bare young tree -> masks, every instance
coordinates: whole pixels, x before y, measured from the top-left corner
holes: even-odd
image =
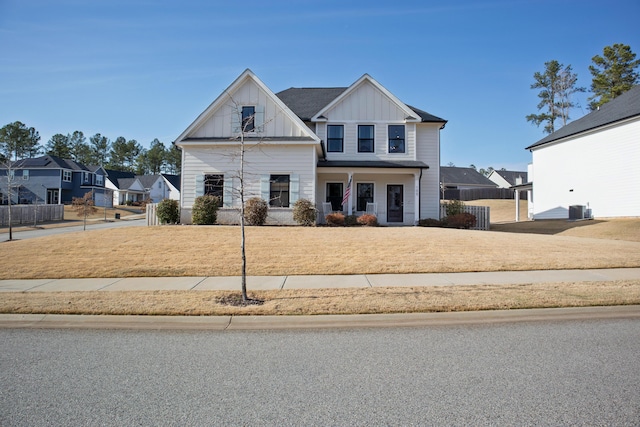
[[[93,214],[97,212],[97,208],[95,206],[93,198],[93,193],[94,192],[90,191],[85,193],[83,197],[74,197],[72,200],[72,205],[78,216],[83,216],[83,230],[86,230],[87,215]]]
[[[15,166],[10,159],[8,159],[1,163],[2,167],[6,171],[6,175],[3,180],[3,184],[7,184],[0,187],[0,188],[5,187],[6,189],[7,205],[8,221],[9,237],[9,241],[13,240],[12,219],[12,205],[13,191],[12,189],[15,185]]]

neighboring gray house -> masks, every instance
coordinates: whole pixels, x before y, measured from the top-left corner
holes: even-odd
[[[145,190],[144,186],[133,172],[110,170],[109,168],[107,171],[106,187],[113,191],[113,205],[125,205],[127,202],[132,203],[142,202],[148,198],[148,194]]]
[[[105,179],[106,171],[100,166],[86,166],[69,159],[65,159],[51,155],[40,156],[40,157],[24,159],[13,162],[11,166],[11,172],[15,177],[11,180],[12,194],[12,202],[20,204],[71,204],[74,197],[83,197],[87,192],[91,192],[96,206],[108,206],[111,198],[110,190],[105,187]],[[0,203],[7,204],[7,188],[8,182],[6,178],[8,168],[0,168]]]
[[[608,102],[598,109],[571,123],[526,148],[532,152],[531,173],[528,178],[533,184],[533,203],[530,198],[529,210],[534,219],[566,219],[570,217],[571,207],[575,206],[573,212],[583,213],[587,216],[610,217],[640,216],[640,198],[637,194],[640,187],[640,111],[640,86],[634,86],[631,90]]]

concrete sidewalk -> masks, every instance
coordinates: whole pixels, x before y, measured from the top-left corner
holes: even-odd
[[[251,276],[247,278],[247,287],[251,290],[311,289],[330,288],[406,287],[413,286],[445,286],[495,284],[512,284],[630,280],[640,280],[640,268],[621,268],[615,269],[520,271],[461,273],[384,274],[368,275],[325,275],[303,276]],[[241,277],[166,277],[120,278],[54,279],[0,280],[0,292],[51,292],[74,291],[142,291],[165,290],[239,290],[241,285]]]

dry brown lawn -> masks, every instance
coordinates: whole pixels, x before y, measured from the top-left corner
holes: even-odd
[[[98,292],[20,293],[5,293],[0,300],[0,313],[94,314],[127,315],[299,315],[399,313],[490,310],[640,304],[640,281],[616,281],[614,282],[562,283],[511,285],[412,287],[352,289],[330,289],[263,291],[251,291],[250,296],[264,301],[262,305],[236,306],[223,303],[222,299],[239,298],[239,293],[219,291]]]
[[[554,235],[544,234],[462,230],[414,227],[363,227],[343,228],[321,227],[247,227],[247,274],[254,275],[363,274],[487,271],[640,267],[640,241],[615,240],[601,238],[613,234],[618,238],[637,237],[640,219],[625,221],[584,221],[578,226]],[[137,227],[69,233],[62,235],[0,243],[0,257],[11,262],[0,273],[0,279],[167,276],[236,276],[240,274],[240,228],[233,226],[163,226],[159,227]],[[576,237],[565,233],[579,233],[590,237]]]
[[[486,271],[579,268],[640,267],[640,219],[570,222],[564,221],[546,221],[494,224],[491,232],[413,227],[403,228],[247,227],[248,275],[413,273],[426,272]],[[333,289],[250,291],[250,296],[265,301],[260,305],[237,307],[223,301],[239,297],[239,293],[222,291],[3,293],[0,302],[0,313],[121,314],[166,315],[292,315],[418,312],[640,304],[640,280],[633,281],[406,288]],[[240,271],[240,231],[238,227],[216,226],[164,226],[79,232],[43,238],[0,243],[0,257],[11,262],[0,273],[0,279],[29,278],[238,275]]]

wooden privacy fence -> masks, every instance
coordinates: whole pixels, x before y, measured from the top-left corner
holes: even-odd
[[[32,224],[50,221],[59,221],[64,219],[64,205],[39,205],[32,204],[28,205],[11,205],[11,219],[12,225]],[[4,205],[0,207],[0,226],[9,226],[9,206]]]
[[[443,199],[448,200],[457,200],[466,201],[484,199],[515,199],[515,192],[513,189],[503,188],[476,188],[474,189],[446,189],[443,195]],[[527,196],[527,192],[521,192],[520,197],[521,200],[526,200]]]
[[[472,214],[476,217],[476,226],[471,228],[475,230],[490,230],[490,208],[486,206],[474,206],[464,205],[464,212]],[[446,209],[446,205],[441,204],[440,209],[440,216],[443,220],[447,216]]]

